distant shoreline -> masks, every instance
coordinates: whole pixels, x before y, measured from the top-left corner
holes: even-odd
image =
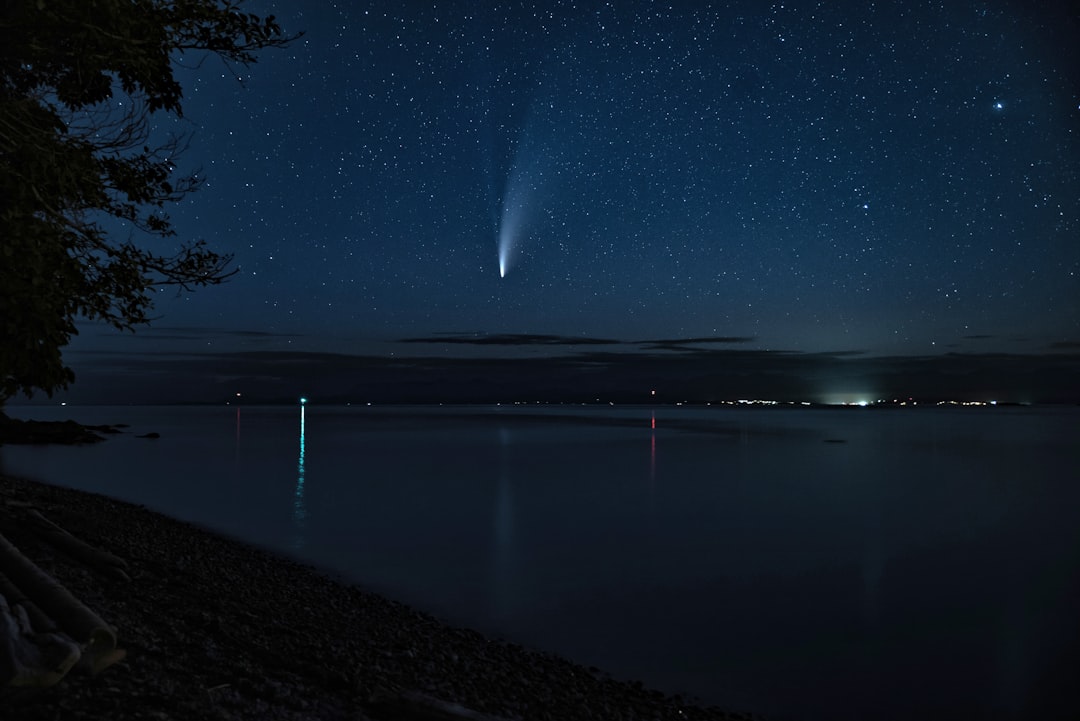
[[[922,408],[1065,408],[1080,407],[1080,403],[1069,401],[1048,402],[984,401],[964,401],[945,399],[925,399],[827,403],[812,401],[768,400],[677,401],[664,403],[604,401],[600,402],[556,401],[466,401],[430,402],[408,401],[357,402],[333,398],[311,400],[307,405],[320,408],[389,409],[439,408],[454,409],[478,409],[482,408],[527,409],[576,408],[599,409],[609,408],[624,409],[721,409],[728,408],[751,409],[816,409],[820,410]],[[170,407],[185,408],[266,408],[299,407],[296,399],[248,400],[242,402],[214,401],[126,403],[66,403],[35,401],[18,403],[8,402],[5,408],[10,410],[29,409],[134,408]]]

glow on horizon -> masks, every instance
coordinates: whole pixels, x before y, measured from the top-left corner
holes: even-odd
[[[858,406],[865,407],[879,402],[880,395],[872,391],[830,391],[821,393],[814,400],[825,405]]]

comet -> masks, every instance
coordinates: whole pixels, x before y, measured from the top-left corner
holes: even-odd
[[[513,160],[508,169],[498,217],[497,238],[497,254],[500,278],[506,278],[521,259],[523,247],[530,244],[543,234],[544,212],[549,212],[562,170],[567,163],[565,138],[559,116],[555,113],[556,101],[546,96],[533,99],[514,151]]]
[[[518,244],[522,223],[522,205],[516,203],[510,204],[504,203],[497,244],[498,248],[498,261],[500,278],[505,278],[510,266],[513,252]]]
[[[497,236],[497,253],[500,278],[505,278],[512,268],[535,215],[544,202],[544,188],[548,174],[544,170],[550,151],[530,132],[531,119],[523,131],[516,148],[513,162],[508,172],[502,197]]]

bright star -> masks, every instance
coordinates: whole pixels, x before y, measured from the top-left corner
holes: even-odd
[[[992,106],[994,110],[998,111],[1002,111],[1004,108],[1004,103],[1001,101],[995,101]]]

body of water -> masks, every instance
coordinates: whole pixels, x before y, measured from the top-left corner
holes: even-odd
[[[91,447],[0,447],[0,471],[122,498],[306,560],[445,619],[724,707],[792,719],[1073,718],[1080,710],[1074,682],[1080,673],[1080,411],[1067,408],[820,409],[519,407],[421,408],[309,407],[12,407],[10,416],[132,424],[131,432]],[[148,430],[162,434],[154,441],[132,437]]]

